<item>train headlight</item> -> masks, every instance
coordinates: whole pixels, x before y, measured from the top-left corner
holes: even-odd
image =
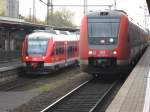
[[[45,57],[45,56],[43,56],[42,58],[44,61]]]
[[[113,43],[114,41],[113,37],[112,39],[111,37],[109,40],[110,43]]]
[[[25,57],[27,61],[29,58],[28,56]]]
[[[91,50],[87,53],[90,55],[94,54],[93,53]]]
[[[113,51],[113,54],[116,55],[117,55],[117,51]]]
[[[103,44],[105,43],[105,40],[100,40],[100,43]]]

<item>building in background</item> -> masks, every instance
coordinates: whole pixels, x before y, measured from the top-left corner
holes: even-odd
[[[7,5],[8,9],[7,8],[8,12],[8,16],[10,17],[13,17],[18,18],[19,12],[19,1],[17,0],[7,0],[8,6]]]
[[[16,18],[18,18],[19,14],[19,1],[17,0],[0,0],[0,16],[6,16]]]
[[[0,0],[0,16],[7,16],[8,12],[7,7],[7,0]]]

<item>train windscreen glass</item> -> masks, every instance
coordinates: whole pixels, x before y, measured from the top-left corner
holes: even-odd
[[[30,55],[39,55],[37,56],[41,55],[39,56],[45,56],[48,43],[48,39],[43,39],[35,38],[33,39],[28,39],[27,46],[27,54]]]
[[[105,18],[106,19],[100,18],[89,18],[88,21],[88,36],[90,41],[88,41],[92,44],[97,44],[95,43],[97,39],[99,42],[100,40],[101,39],[106,40],[105,43],[106,44],[111,44],[111,42],[109,42],[110,37],[111,38],[115,40],[117,40],[119,25],[120,19],[118,18],[107,18],[109,19]],[[108,43],[107,41],[108,39]]]

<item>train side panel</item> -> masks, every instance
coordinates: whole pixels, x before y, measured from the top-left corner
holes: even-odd
[[[116,49],[117,53],[117,57],[116,57],[119,65],[119,62],[125,62],[125,60],[128,64],[128,60],[130,56],[130,47],[128,35],[128,26],[129,22],[128,24],[128,18],[125,16],[121,16],[119,29],[118,38],[118,45]]]
[[[22,47],[22,62],[24,63],[26,60],[26,52],[27,46],[26,45],[27,41],[25,36]]]
[[[33,33],[27,37],[23,43],[23,45],[22,54],[25,71],[26,73],[31,74],[46,74],[50,72],[50,71],[57,70],[60,68],[71,65],[72,64],[77,64],[78,60],[79,50],[78,46],[79,40],[75,37],[74,36],[76,35],[69,36],[71,35],[64,36],[66,35],[53,35],[50,33],[49,33],[42,31],[43,32],[39,32]],[[30,45],[29,50],[27,47],[29,43]],[[27,44],[27,40],[29,41]],[[27,39],[28,38],[30,39]]]
[[[87,60],[88,56],[89,47],[88,46],[88,38],[87,25],[87,18],[88,17],[84,16],[81,23],[80,32],[80,40],[79,44],[80,48],[79,51],[80,59],[83,60]]]

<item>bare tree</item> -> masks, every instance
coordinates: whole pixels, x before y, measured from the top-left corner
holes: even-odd
[[[1,11],[3,12],[0,12],[0,16],[5,16],[5,11]]]
[[[29,16],[25,16],[27,17],[23,17],[23,18],[25,21],[34,23],[35,22],[37,24],[41,24],[46,25],[45,21],[43,21],[39,19],[32,16],[31,17]],[[34,17],[34,22],[33,20]]]
[[[49,15],[50,13],[49,20],[50,25],[62,27],[70,27],[74,26],[72,22],[72,19],[74,15],[74,13],[69,10],[68,10],[64,8],[64,9],[58,11],[58,10],[52,13],[50,11]]]

